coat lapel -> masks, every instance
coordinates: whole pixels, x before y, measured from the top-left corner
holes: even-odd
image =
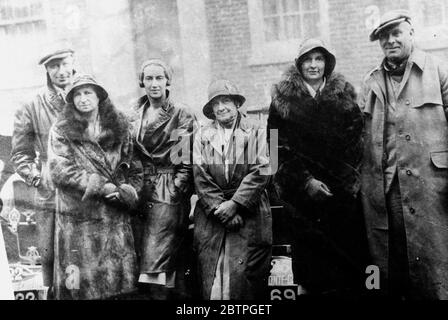
[[[146,156],[151,157],[151,152],[144,147],[143,143],[142,134],[150,133],[154,133],[156,130],[164,125],[171,119],[174,108],[169,99],[164,107],[163,106],[158,117],[158,121],[151,126],[147,127],[145,131],[146,132],[142,132],[143,128],[143,123],[144,113],[149,106],[149,102],[146,98],[143,103],[143,104],[139,111],[138,118],[139,120],[137,133],[137,137],[136,141],[138,146]]]
[[[234,143],[231,143],[227,156],[232,158],[232,162],[229,167],[229,184],[231,183],[232,179],[235,175],[235,171],[237,167],[237,164],[243,164],[247,163],[244,160],[248,142],[248,138],[250,133],[251,128],[248,122],[247,118],[240,114],[239,115],[239,119],[237,123],[230,139]],[[247,155],[249,160],[251,158]]]
[[[90,140],[82,140],[84,141],[74,142],[74,146],[80,153],[84,155],[85,159],[91,163],[98,171],[103,173],[107,177],[113,178],[113,171],[111,166],[103,150],[98,143]]]
[[[423,71],[425,64],[425,57],[420,50],[416,49],[415,49],[411,55],[408,61],[402,81],[397,95],[397,99],[398,99],[403,91],[409,80],[412,68],[416,67]]]
[[[135,142],[136,142],[136,146],[141,150],[143,154],[150,158],[151,158],[151,156],[144,146],[142,142],[141,135],[143,120],[144,111],[145,111],[148,106],[148,101],[146,100],[141,106],[138,111],[138,121],[136,137]]]
[[[384,75],[384,72],[381,68],[373,73],[373,78],[372,89],[375,94],[377,97],[381,102],[384,107],[385,105],[385,97],[386,87]]]
[[[218,124],[216,120],[215,120],[205,133],[205,138],[210,144],[215,151],[216,152],[222,157],[223,153],[222,146],[219,140],[218,131]]]

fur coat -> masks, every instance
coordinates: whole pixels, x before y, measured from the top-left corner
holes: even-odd
[[[107,102],[100,107],[99,114],[101,129],[97,139],[93,140],[86,135],[87,123],[75,110],[73,105],[67,104],[63,112],[51,130],[48,151],[51,179],[57,189],[56,205],[54,290],[56,299],[101,299],[134,291],[136,283],[137,264],[130,218],[129,208],[137,202],[137,195],[142,185],[142,165],[132,158],[132,142],[129,125],[125,116],[115,109],[111,103]],[[113,191],[106,187],[106,183],[113,183],[124,202],[120,205],[105,201],[104,196]]]
[[[297,69],[294,65],[285,73],[284,77],[273,89],[273,96],[268,119],[268,129],[278,129],[278,169],[273,179],[274,195],[278,196],[285,214],[277,218],[281,221],[280,232],[285,237],[284,241],[293,245],[293,263],[294,279],[313,295],[327,293],[337,295],[358,294],[364,288],[367,248],[360,206],[357,196],[360,184],[358,169],[361,159],[363,118],[356,101],[355,89],[340,74],[334,73],[326,79],[326,86],[313,99]],[[314,201],[309,197],[305,189],[306,184],[312,177],[326,183],[334,196],[322,202]],[[274,226],[279,223],[274,215]]]
[[[362,114],[356,102],[356,94],[352,85],[340,74],[334,73],[327,80],[324,87],[315,100],[310,94],[297,68],[293,66],[286,73],[283,80],[273,87],[273,96],[268,119],[268,129],[278,129],[279,143],[279,166],[275,181],[276,189],[284,200],[292,200],[297,199],[297,192],[302,190],[309,179],[313,177],[326,183],[331,189],[343,193],[347,193],[355,196],[359,189],[359,168],[362,152],[362,134],[363,121]]]

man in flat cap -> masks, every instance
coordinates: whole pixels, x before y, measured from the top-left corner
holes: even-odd
[[[36,209],[36,219],[38,227],[39,241],[39,252],[41,256],[44,286],[51,287],[53,275],[53,248],[54,200],[54,191],[49,180],[47,161],[48,134],[51,126],[61,111],[65,103],[65,94],[71,86],[74,73],[75,73],[73,65],[74,59],[72,49],[62,48],[53,51],[43,57],[38,64],[45,66],[47,82],[45,86],[38,90],[31,100],[23,104],[15,115],[12,142],[11,160],[17,173],[23,178],[28,185],[33,186],[37,189],[34,205]]]
[[[414,32],[409,12],[401,10],[387,12],[381,19],[380,24],[370,35],[371,42],[378,40],[385,56],[380,66],[369,72],[364,80],[360,103],[365,116],[365,147],[362,171],[362,190],[364,211],[371,253],[375,264],[380,268],[381,276],[380,286],[391,297],[417,299],[448,299],[448,126],[446,116],[448,104],[448,67],[434,57],[414,47]]]

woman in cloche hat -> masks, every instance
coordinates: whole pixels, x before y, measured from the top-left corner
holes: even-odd
[[[268,120],[268,129],[278,129],[279,140],[278,171],[274,178],[274,186],[284,206],[293,216],[292,221],[285,226],[285,233],[289,232],[293,246],[293,265],[295,281],[302,285],[310,294],[357,295],[364,286],[365,272],[364,258],[367,251],[362,215],[359,210],[358,193],[360,184],[358,171],[362,154],[362,138],[363,120],[361,111],[357,104],[354,87],[340,74],[334,72],[336,61],[335,57],[320,39],[308,39],[302,43],[294,65],[289,68],[280,82],[273,87],[273,93]]]
[[[141,256],[139,276],[139,284],[142,293],[155,300],[186,299],[193,295],[194,291],[189,284],[193,276],[185,276],[189,254],[188,232],[190,205],[190,199],[193,189],[192,165],[189,160],[191,143],[190,138],[194,129],[195,117],[190,108],[172,99],[170,92],[173,75],[171,67],[162,59],[149,59],[142,64],[139,77],[139,86],[145,90],[145,94],[139,98],[134,107],[133,122],[136,151],[136,155],[141,159],[144,169],[144,187],[142,193],[142,204],[136,229],[138,234],[139,251]],[[179,149],[188,150],[179,155]]]
[[[203,108],[203,114],[214,122],[203,127],[195,140],[194,164],[193,168],[196,191],[199,199],[194,211],[194,243],[198,258],[198,270],[202,296],[205,299],[231,300],[252,299],[266,299],[267,280],[269,273],[272,237],[272,222],[269,202],[265,188],[270,178],[267,171],[267,161],[262,151],[250,147],[266,145],[265,129],[261,129],[256,124],[252,123],[238,110],[246,100],[233,83],[226,80],[217,80],[210,85],[208,92],[208,101]]]
[[[141,187],[142,168],[140,163],[132,159],[132,141],[128,123],[124,115],[116,109],[108,97],[107,91],[90,75],[79,75],[67,95],[67,102],[61,115],[50,131],[48,154],[51,178],[57,190],[57,206],[55,227],[54,284],[55,299],[102,299],[121,296],[136,291],[136,255],[130,221],[130,211],[137,205],[137,193]]]

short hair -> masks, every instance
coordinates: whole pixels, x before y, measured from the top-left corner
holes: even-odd
[[[173,74],[172,68],[166,63],[163,60],[159,59],[151,59],[144,61],[142,65],[141,65],[139,77],[139,87],[144,88],[143,80],[144,78],[144,70],[147,66],[152,65],[156,65],[162,67],[164,71],[165,75],[167,79],[167,86],[170,86]]]

